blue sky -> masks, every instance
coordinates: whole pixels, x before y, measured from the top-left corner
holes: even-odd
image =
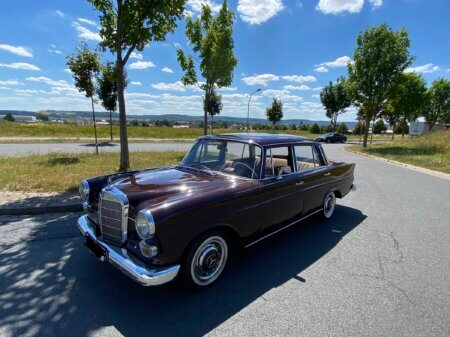
[[[417,58],[410,70],[422,74],[429,85],[438,77],[450,77],[450,1],[445,0],[232,0],[228,3],[237,16],[234,27],[235,51],[239,61],[232,86],[226,90],[221,90],[224,106],[222,115],[246,116],[248,94],[258,88],[263,90],[252,99],[251,116],[264,118],[265,108],[274,96],[282,99],[285,109],[285,118],[303,118],[315,120],[326,120],[318,95],[322,86],[342,75],[346,75],[346,63],[351,60],[357,34],[366,27],[378,25],[385,21],[394,29],[407,27],[412,41],[411,52]],[[16,0],[4,2],[0,14],[0,109],[41,110],[90,110],[90,102],[72,86],[73,80],[65,64],[65,56],[72,51],[83,38],[93,47],[98,43],[98,14],[86,0],[61,1],[57,0]],[[194,115],[202,115],[202,93],[194,88],[181,86],[180,79],[182,74],[176,60],[176,50],[178,46],[190,53],[184,33],[184,22],[180,21],[175,33],[168,36],[166,43],[153,44],[134,56],[128,63],[129,86],[127,90],[127,112],[135,114],[153,114],[176,113]],[[215,9],[220,8],[221,0],[188,0],[187,14],[197,16],[201,2],[207,2]],[[354,120],[355,112],[351,108],[342,120]],[[102,58],[107,59],[112,55],[105,54]]]

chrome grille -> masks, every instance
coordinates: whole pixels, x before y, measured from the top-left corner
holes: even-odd
[[[126,239],[127,233],[128,211],[128,199],[120,190],[114,187],[108,187],[103,189],[100,195],[99,210],[99,221],[102,234],[104,240],[116,244],[122,244]]]

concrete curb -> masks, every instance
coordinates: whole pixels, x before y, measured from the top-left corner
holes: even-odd
[[[424,168],[400,162],[393,160],[375,156],[368,154],[355,151],[352,150],[347,147],[343,148],[348,152],[349,152],[353,154],[362,156],[387,163],[405,168],[414,171],[429,175],[450,181],[450,174],[445,173]]]

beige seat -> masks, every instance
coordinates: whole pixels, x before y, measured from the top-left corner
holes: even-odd
[[[302,171],[310,169],[315,167],[313,163],[305,162],[301,161],[297,161],[297,169],[300,171]]]

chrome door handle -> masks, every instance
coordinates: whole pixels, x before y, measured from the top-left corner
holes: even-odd
[[[332,174],[329,172],[327,173],[325,173],[324,176],[327,177],[325,176],[330,176]]]
[[[299,181],[298,183],[297,181],[295,185],[298,186],[305,184],[304,183],[304,181]]]

